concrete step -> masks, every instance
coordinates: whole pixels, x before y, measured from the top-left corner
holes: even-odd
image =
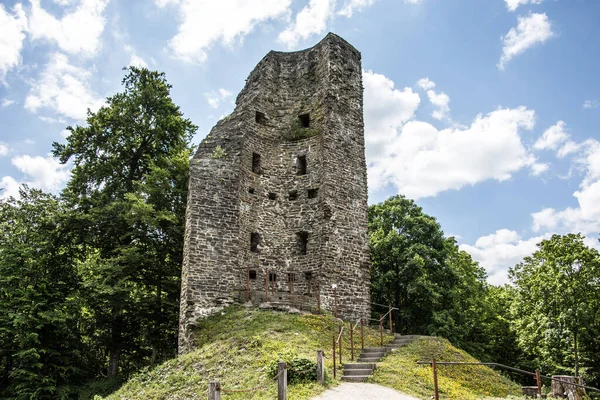
[[[374,369],[376,365],[372,363],[352,363],[350,364],[343,364],[344,370],[357,369],[368,369],[372,370]]]
[[[359,357],[357,361],[359,362],[374,363],[379,362],[381,359],[381,357]]]
[[[343,373],[345,377],[346,376],[369,376],[371,375],[373,370],[371,369],[344,369]]]
[[[350,382],[363,382],[369,377],[368,375],[364,376],[347,376],[345,375],[341,377],[342,382],[343,381]]]
[[[371,348],[365,348],[361,351],[366,352],[378,352],[385,351],[385,347],[373,347]]]
[[[387,350],[386,352],[376,353],[370,353],[364,354],[359,355],[358,359],[365,358],[374,358],[378,359],[383,358],[386,354],[387,356]]]

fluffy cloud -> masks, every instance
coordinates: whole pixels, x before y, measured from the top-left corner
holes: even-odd
[[[442,92],[437,94],[434,90],[428,90],[427,93],[429,101],[437,108],[432,114],[432,117],[438,120],[440,120],[448,118],[450,110],[449,104],[450,100],[449,96]]]
[[[221,88],[216,91],[213,91],[209,93],[205,93],[205,96],[209,105],[214,108],[218,108],[221,102],[232,96],[232,93],[225,89]]]
[[[562,233],[571,232],[580,232],[585,235],[600,232],[600,142],[592,139],[578,145],[580,154],[575,160],[576,165],[584,171],[585,175],[577,190],[573,194],[578,203],[578,207],[568,207],[562,210],[556,210],[552,208],[547,208],[532,214],[533,222],[533,230],[537,232],[541,231],[550,230]]]
[[[51,57],[40,77],[32,86],[25,100],[25,109],[35,113],[41,108],[47,108],[64,116],[77,120],[84,120],[88,108],[95,111],[102,106],[103,102],[91,89],[90,84],[91,73],[83,69],[70,65],[67,56],[56,52]]]
[[[16,103],[15,102],[14,100],[4,98],[4,99],[1,100],[0,105],[2,108],[7,107]]]
[[[402,90],[396,89],[393,81],[383,75],[369,71],[363,71],[364,101],[364,111],[366,138],[366,155],[369,163],[375,160],[383,154],[386,148],[394,143],[398,130],[404,123],[412,118],[420,102],[420,96],[409,88],[405,88]]]
[[[498,67],[502,70],[511,59],[537,44],[543,43],[554,36],[550,23],[546,14],[531,13],[527,16],[518,16],[518,26],[513,28],[502,38],[503,44],[502,55]]]
[[[524,257],[532,254],[536,249],[536,244],[549,235],[538,236],[523,240],[517,232],[506,229],[499,229],[495,233],[481,237],[472,245],[464,244],[460,245],[461,249],[471,254],[474,259],[479,262],[482,267],[484,267],[488,275],[488,282],[498,285],[508,283],[508,278],[507,273],[508,269],[521,261]]]
[[[181,22],[176,35],[168,42],[175,56],[187,62],[201,63],[207,59],[207,50],[216,42],[220,42],[225,45],[230,46],[234,44],[236,40],[240,40],[251,31],[256,25],[272,19],[283,17],[289,13],[290,0],[266,0],[259,2],[252,2],[240,0],[226,0],[201,2],[194,0],[182,0],[178,2],[165,0],[156,0],[159,5],[173,3],[178,5]]]
[[[550,167],[550,163],[538,163],[536,162],[531,165],[531,175],[536,176],[542,175],[544,172],[548,171]]]
[[[432,89],[436,86],[435,82],[432,81],[428,78],[422,78],[417,82],[417,86],[418,86],[424,90],[428,90]]]
[[[364,10],[364,9],[369,7],[374,4],[375,0],[350,0],[346,2],[346,3],[338,13],[343,16],[351,17],[355,10],[360,11]]]
[[[69,178],[70,174],[68,165],[63,165],[56,159],[51,156],[44,157],[38,156],[23,155],[12,158],[11,163],[24,175],[24,179],[21,183],[9,176],[3,177],[0,181],[0,187],[2,190],[0,197],[18,196],[18,189],[21,184],[26,184],[32,187],[51,192],[56,192],[61,189]]]
[[[332,14],[335,3],[335,0],[310,0],[308,4],[297,14],[295,20],[284,31],[279,34],[278,40],[283,43],[289,48],[296,46],[299,40],[305,39],[314,34],[319,34],[325,32],[327,21]]]
[[[101,44],[100,38],[104,29],[105,23],[104,10],[109,0],[80,0],[75,8],[66,12],[60,20],[41,7],[40,0],[31,0],[31,9],[29,29],[32,40],[48,40],[56,43],[63,51],[73,54],[80,54],[86,56],[94,56],[100,48]],[[63,0],[58,2],[63,6],[72,5],[74,1]]]
[[[132,54],[128,65],[131,66],[147,68],[148,66],[144,59],[143,58],[136,55],[137,54]]]
[[[600,107],[600,103],[598,100],[592,99],[594,100],[586,100],[583,105],[583,108],[588,109],[593,109],[598,108]]]
[[[365,118],[368,147],[372,135],[385,137],[385,146],[380,146],[371,158],[369,173],[370,188],[375,191],[388,184],[394,185],[399,192],[411,198],[434,196],[442,191],[461,188],[466,185],[472,185],[490,179],[501,181],[511,178],[513,173],[523,168],[535,165],[535,157],[526,150],[521,140],[520,134],[522,129],[531,130],[535,122],[535,111],[520,107],[515,109],[499,109],[484,115],[478,115],[469,127],[456,127],[440,130],[427,123],[418,121],[409,121],[400,129],[386,125],[387,131],[383,132],[368,119],[365,111]],[[367,85],[365,85],[365,110],[368,106]],[[367,154],[374,151],[367,147]]]
[[[13,8],[11,13],[6,10],[4,5],[0,3],[0,81],[2,81],[9,70],[20,64],[21,60],[21,51],[25,37],[25,33],[27,29],[27,18],[21,4],[17,3]]]
[[[537,150],[555,150],[562,144],[568,140],[571,136],[565,131],[566,126],[565,122],[561,120],[554,125],[547,129],[542,135],[535,143],[533,147]]]
[[[0,142],[0,156],[4,156],[8,154],[8,148],[5,143]]]
[[[542,0],[505,0],[506,5],[509,11],[515,11],[520,5],[531,4],[540,4],[544,1]]]

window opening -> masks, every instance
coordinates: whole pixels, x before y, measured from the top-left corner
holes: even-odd
[[[265,124],[266,120],[266,117],[264,113],[257,111],[256,110],[255,118],[255,122],[259,124]]]
[[[257,271],[255,270],[249,270],[249,279],[252,280],[256,280],[257,276]]]
[[[252,172],[258,174],[262,173],[261,172],[261,158],[260,154],[256,153],[253,153],[252,158]]]
[[[255,189],[251,187],[248,188],[248,193],[253,194],[255,193]]]
[[[311,127],[310,126],[310,116],[307,112],[307,114],[303,114],[298,116],[299,119],[302,127],[307,128]]]
[[[290,191],[289,194],[289,200],[291,200],[292,201],[297,199],[298,197],[298,192],[294,190],[295,191]]]
[[[310,281],[312,280],[312,273],[310,270],[309,272],[305,272],[304,274],[305,276],[305,280]]]
[[[251,235],[251,242],[250,246],[251,252],[256,253],[260,252],[259,251],[260,240],[260,236],[258,232],[252,232]]]
[[[297,175],[306,175],[307,173],[307,164],[306,155],[302,155],[297,157]]]
[[[308,197],[309,199],[316,198],[318,194],[318,188],[308,189]]]
[[[271,200],[276,200],[277,198],[277,194],[272,192],[271,191],[268,195],[268,198]]]
[[[293,273],[288,273],[288,282],[292,282],[295,281],[295,274]]]
[[[300,254],[305,255],[307,254],[308,234],[308,232],[299,232],[295,235],[297,235],[297,239],[298,249]]]
[[[269,272],[269,282],[276,282],[277,278],[276,274],[274,273]]]

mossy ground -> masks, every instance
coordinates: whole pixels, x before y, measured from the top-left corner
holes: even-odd
[[[384,358],[382,363],[378,366],[370,382],[388,386],[410,395],[424,399],[430,399],[434,391],[432,370],[429,365],[418,365],[416,361],[429,361],[434,358],[438,361],[476,362],[476,360],[465,352],[454,347],[445,339],[425,337],[413,341],[410,345],[403,347]],[[502,375],[496,371],[484,366],[448,366],[438,365],[438,383],[440,399],[466,400],[503,398],[522,398],[520,386]]]
[[[197,350],[181,357],[168,361],[153,369],[141,372],[106,399],[205,399],[208,380],[217,379],[224,390],[237,390],[264,386],[264,390],[236,393],[222,393],[222,399],[276,399],[277,389],[276,382],[268,377],[268,366],[282,358],[299,357],[316,360],[316,350],[324,349],[326,356],[327,385],[324,387],[315,383],[296,384],[288,386],[288,398],[296,400],[308,399],[338,382],[332,379],[332,337],[340,322],[329,315],[295,315],[279,312],[231,307],[226,309],[219,315],[203,320],[196,333]],[[365,346],[378,346],[380,340],[379,331],[366,328],[365,333]],[[348,362],[350,343],[349,334],[344,334],[343,361]],[[360,341],[356,340],[355,347],[357,356],[360,348]],[[389,341],[391,336],[386,335],[385,341]]]

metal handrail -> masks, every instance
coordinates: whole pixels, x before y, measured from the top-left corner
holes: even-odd
[[[356,323],[352,329],[354,331],[361,321],[362,319],[363,318],[359,318],[356,322]]]
[[[340,328],[340,332],[337,339],[335,343],[338,344],[342,336],[344,328],[344,326],[341,326]]]
[[[490,362],[442,362],[436,361],[435,363],[438,365],[478,365],[495,366],[503,368],[524,374],[532,376],[537,376],[537,374],[532,372],[523,370],[513,367],[502,364]],[[540,374],[539,376],[550,380],[575,386],[584,388],[590,390],[600,392],[600,389],[597,388],[570,382],[557,379],[550,376],[542,375]],[[430,365],[433,363],[430,361],[418,361],[417,364],[422,365]]]

